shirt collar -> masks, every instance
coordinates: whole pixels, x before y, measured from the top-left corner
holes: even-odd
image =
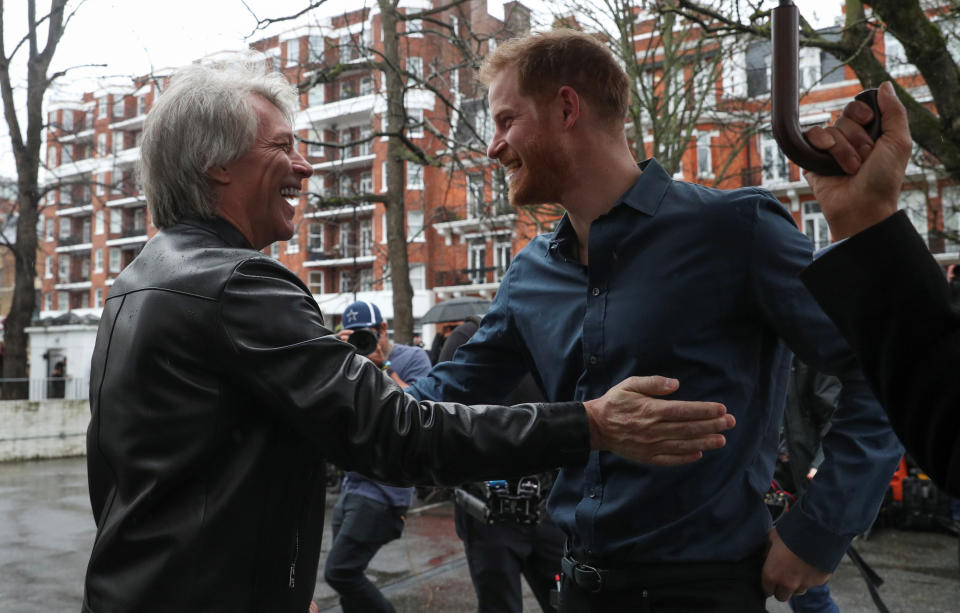
[[[672,178],[654,158],[650,158],[637,165],[643,172],[626,192],[619,197],[613,208],[618,205],[623,204],[637,211],[652,217],[656,214],[672,182]],[[550,238],[550,250],[566,254],[571,240],[575,240],[572,226],[565,212]]]

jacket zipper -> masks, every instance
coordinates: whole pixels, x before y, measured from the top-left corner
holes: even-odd
[[[295,550],[293,559],[290,565],[289,571],[288,588],[293,590],[295,587],[295,577],[296,565],[299,554],[299,528],[297,528],[295,532]]]

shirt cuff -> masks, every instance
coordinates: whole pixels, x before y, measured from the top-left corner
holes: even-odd
[[[849,547],[853,537],[839,535],[827,529],[803,512],[803,499],[776,523],[776,531],[790,551],[806,562],[827,573],[833,573]]]

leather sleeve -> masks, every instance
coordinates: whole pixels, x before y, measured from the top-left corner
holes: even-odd
[[[528,474],[559,466],[584,463],[590,447],[587,420],[581,403],[527,404],[513,407],[493,406],[471,407],[453,403],[418,402],[404,393],[368,359],[356,355],[351,345],[340,340],[325,327],[315,300],[291,272],[267,258],[254,258],[239,265],[225,286],[221,300],[221,326],[236,366],[230,380],[264,408],[291,424],[317,445],[318,454],[348,470],[358,471],[380,481],[396,484],[425,483],[454,484],[470,480]]]

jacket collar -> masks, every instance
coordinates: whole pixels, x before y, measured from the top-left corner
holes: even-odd
[[[182,220],[183,224],[198,228],[216,235],[231,247],[253,249],[253,247],[240,231],[226,219],[219,217],[214,217],[209,219],[189,218]]]

